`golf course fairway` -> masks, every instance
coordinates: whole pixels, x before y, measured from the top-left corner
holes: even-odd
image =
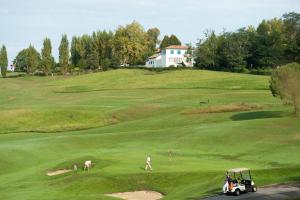
[[[0,79],[0,200],[68,200],[112,200],[117,198],[104,195],[113,193],[146,190],[159,192],[164,195],[164,200],[200,199],[208,195],[220,192],[223,184],[225,171],[230,168],[241,167],[251,167],[253,178],[258,186],[269,184],[300,181],[300,118],[293,115],[291,107],[282,104],[280,100],[273,97],[269,89],[269,77],[244,74],[195,70],[182,70],[158,72],[135,69],[122,69],[105,72],[74,76],[35,77],[29,76]],[[72,170],[74,164],[78,164],[78,170],[49,177],[47,173],[59,170]],[[147,155],[151,155],[153,171],[149,172],[144,171]],[[89,172],[83,170],[83,162],[90,159],[94,164]]]

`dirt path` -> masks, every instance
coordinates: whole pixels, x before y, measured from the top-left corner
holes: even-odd
[[[121,193],[107,194],[107,196],[115,197],[126,200],[158,200],[162,198],[163,196],[162,194],[157,192],[151,191],[136,191],[134,192],[127,192]]]
[[[288,184],[272,185],[264,187],[260,187],[256,193],[252,193],[242,194],[239,196],[234,196],[220,195],[207,198],[203,199],[204,200],[285,200],[293,198],[299,198],[300,196],[300,185],[299,183],[297,184]]]

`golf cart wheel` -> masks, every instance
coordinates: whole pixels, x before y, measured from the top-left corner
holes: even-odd
[[[238,189],[235,190],[235,195],[238,196],[240,195],[240,190]]]
[[[257,187],[255,186],[252,187],[252,192],[257,192]]]

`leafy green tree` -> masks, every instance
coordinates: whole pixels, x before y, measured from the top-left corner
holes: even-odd
[[[149,47],[148,47],[149,49],[149,53],[147,54],[151,54],[156,52],[156,48],[158,44],[159,40],[160,30],[157,28],[151,28],[147,30],[148,41]]]
[[[284,50],[284,46],[283,39],[284,39],[283,32],[283,23],[281,19],[275,19],[277,18],[268,21],[264,20],[259,24],[259,25],[257,29],[257,37],[254,44],[254,49],[255,65],[259,66],[260,67],[266,68],[270,67],[273,68],[281,64],[282,64]]]
[[[286,46],[284,56],[287,58],[288,62],[300,62],[300,13],[291,12],[283,15],[283,24],[284,22],[283,29],[284,34],[285,46]]]
[[[65,74],[68,72],[69,68],[69,43],[67,37],[67,35],[63,35],[61,41],[59,48],[59,63],[61,70],[62,73]]]
[[[114,56],[118,59],[120,64],[125,66],[129,64],[129,65],[144,64],[145,60],[144,55],[147,50],[148,46],[148,37],[142,26],[138,23],[134,21],[133,23],[126,25],[128,26],[122,27],[122,26],[118,28],[115,34],[114,43]]]
[[[35,49],[33,45],[30,45],[28,49],[26,49],[25,60],[26,65],[26,69],[27,73],[32,73],[36,70],[37,70],[40,64],[40,55],[36,49]]]
[[[15,70],[29,73],[33,73],[39,67],[41,60],[40,55],[35,48],[31,45],[29,47],[20,51],[15,58],[13,62],[15,67]]]
[[[54,64],[54,62],[53,64],[54,59],[52,55],[52,49],[51,40],[49,38],[45,38],[43,43],[43,47],[41,51],[41,66],[44,74],[47,75],[48,75],[52,68]]]
[[[241,71],[245,69],[247,65],[246,61],[248,56],[249,45],[246,30],[240,28],[239,32],[235,33],[224,33],[222,36],[222,42],[220,45],[220,67],[223,67],[225,70],[230,71]]]
[[[270,88],[272,93],[274,97],[279,97],[286,103],[290,103],[293,105],[295,114],[299,115],[300,111],[300,89],[299,91],[300,85],[300,64],[296,63],[293,63],[280,67],[273,72],[271,77],[270,84]]]
[[[4,45],[1,47],[0,54],[0,60],[1,74],[3,78],[5,78],[7,73],[8,60],[7,55],[6,47]]]
[[[88,49],[90,45],[87,45],[86,37],[89,37],[87,36],[84,36],[80,37],[73,37],[71,45],[71,61],[73,66],[81,69],[85,69],[87,64],[86,57],[88,53]],[[90,39],[87,40],[90,41]]]
[[[219,56],[220,39],[215,33],[214,31],[207,31],[205,34],[205,40],[200,40],[197,46],[195,54],[196,58],[195,60],[196,62],[196,66],[203,69],[217,70],[219,65],[219,60],[220,54]]]
[[[15,58],[13,62],[13,63],[15,67],[15,71],[26,72],[27,72],[27,66],[26,61],[27,53],[27,49],[24,49],[20,51]]]
[[[96,49],[94,48],[92,48],[87,55],[87,59],[86,57],[87,63],[87,68],[93,70],[98,69],[99,67],[99,55]]]
[[[187,50],[185,55],[187,59],[187,62],[192,62],[194,65],[193,61],[194,63],[194,53],[195,49],[191,43],[189,43],[185,45],[188,47],[188,50]]]
[[[105,31],[97,31],[92,34],[92,41],[93,45],[96,49],[98,53],[99,57],[99,64],[101,64],[102,60],[107,59],[111,60],[113,55],[113,47],[114,33],[110,31],[109,32]]]
[[[110,59],[106,58],[105,58],[101,60],[101,68],[103,71],[107,71],[107,70],[112,64]]]

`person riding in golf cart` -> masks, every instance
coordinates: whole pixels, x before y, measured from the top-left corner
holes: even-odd
[[[231,169],[227,171],[226,176],[225,184],[223,187],[223,192],[226,194],[231,194],[240,195],[240,193],[251,192],[255,192],[257,191],[257,187],[252,179],[250,171],[250,169],[246,168],[237,168],[235,169]]]

